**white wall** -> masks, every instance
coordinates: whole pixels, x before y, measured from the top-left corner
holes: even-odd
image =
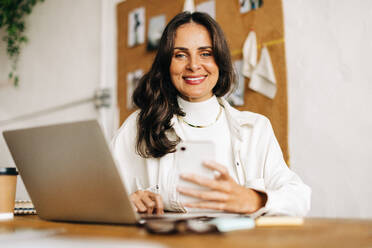
[[[115,133],[119,126],[119,111],[117,103],[117,37],[116,14],[116,7],[120,2],[124,2],[126,0],[101,0],[102,2],[101,9],[102,17],[101,48],[101,88],[107,88],[111,90],[111,104],[110,108],[102,108],[100,111],[100,115],[101,123],[104,129],[107,138],[111,139]]]
[[[372,217],[372,185],[371,181],[372,169],[372,110],[372,71],[371,67],[372,51],[372,1],[358,0],[354,1],[342,0],[284,0],[285,31],[289,93],[289,136],[291,160],[291,167],[313,188],[311,216],[342,217]]]
[[[101,28],[102,24],[101,15],[102,6],[101,0],[62,0],[48,0],[35,6],[33,12],[27,19],[27,29],[26,33],[29,38],[29,42],[22,50],[19,65],[20,84],[18,88],[14,88],[11,84],[6,84],[10,64],[6,55],[4,42],[0,41],[0,122],[5,120],[83,99],[92,97],[95,89],[99,87],[101,79],[101,47],[102,43]],[[86,119],[98,118],[98,113],[92,103],[87,103],[82,105],[36,118],[0,126],[0,132],[8,129]],[[14,166],[14,163],[5,144],[2,135],[0,135],[0,166]],[[17,199],[28,198],[23,187],[20,183],[17,192]],[[0,37],[5,33],[2,29]]]

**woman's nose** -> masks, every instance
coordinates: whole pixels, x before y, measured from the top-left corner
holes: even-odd
[[[198,60],[197,56],[190,56],[188,65],[188,69],[192,71],[196,71],[200,69],[201,67],[199,59]]]

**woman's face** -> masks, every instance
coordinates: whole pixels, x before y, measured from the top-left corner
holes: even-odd
[[[213,95],[212,91],[218,80],[219,73],[219,69],[215,62],[213,54],[211,38],[207,29],[202,25],[194,23],[189,23],[182,25],[177,29],[174,44],[174,48],[170,68],[170,75],[173,84],[183,98],[188,101],[195,102],[203,101],[209,99]]]

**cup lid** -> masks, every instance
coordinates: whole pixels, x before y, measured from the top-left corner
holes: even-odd
[[[0,175],[18,175],[18,172],[16,168],[14,167],[0,167]]]

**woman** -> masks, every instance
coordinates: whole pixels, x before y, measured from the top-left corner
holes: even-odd
[[[223,32],[217,23],[208,14],[183,12],[174,17],[164,30],[156,57],[149,72],[143,76],[133,95],[134,102],[139,108],[123,124],[113,141],[113,152],[119,163],[130,198],[138,212],[162,214],[164,210],[184,212],[188,209],[197,208],[221,210],[227,212],[255,214],[266,214],[305,215],[310,207],[310,190],[295,173],[288,169],[268,119],[261,115],[249,112],[241,112],[231,107],[222,97],[228,93],[232,87],[235,77],[228,47]],[[174,163],[176,146],[182,140],[209,140],[215,143],[217,155],[215,161],[204,162],[204,166],[220,173],[213,179],[209,179],[202,175],[189,174],[181,175],[182,179],[210,189],[202,191],[183,187],[177,187],[175,177],[177,173]],[[179,194],[195,197],[200,200],[193,203],[180,203]]]

